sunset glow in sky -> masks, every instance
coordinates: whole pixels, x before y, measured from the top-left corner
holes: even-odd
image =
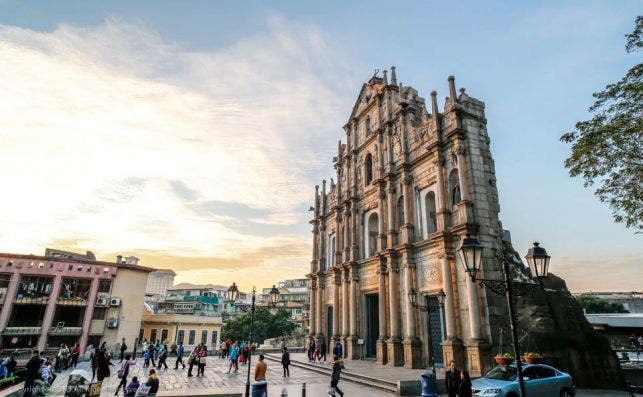
[[[570,179],[561,163],[569,151],[557,138],[586,116],[592,93],[620,77],[636,60],[624,53],[624,34],[632,30],[637,2],[625,3],[617,10],[602,2],[558,6],[554,3],[520,8],[476,9],[478,2],[461,11],[422,2],[401,4],[394,14],[385,13],[392,3],[370,3],[368,8],[334,1],[317,10],[318,3],[250,2],[241,7],[232,2],[152,2],[37,2],[0,0],[0,179],[4,188],[0,205],[0,252],[43,254],[46,247],[94,252],[100,260],[113,260],[117,254],[138,256],[144,265],[171,268],[178,273],[177,282],[229,284],[234,280],[244,289],[266,287],[281,279],[301,277],[308,271],[312,248],[308,210],[317,182],[333,176],[332,159],[359,88],[375,69],[398,65],[398,79],[418,89],[425,98],[433,88],[445,97],[447,75],[453,74],[470,95],[485,100],[500,192],[503,226],[511,230],[516,248],[525,252],[532,240],[539,239],[552,255],[552,271],[565,277],[572,290],[640,290],[643,244],[633,231],[612,223],[610,212],[577,180]]]

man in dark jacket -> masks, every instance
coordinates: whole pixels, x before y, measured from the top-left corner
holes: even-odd
[[[154,369],[150,369],[149,373],[149,377],[146,383],[144,384],[150,388],[148,396],[154,396],[158,392],[159,386],[159,380],[155,370]]]
[[[333,355],[338,357],[343,358],[343,348],[341,342],[338,340],[335,345],[333,349]]]
[[[39,373],[41,366],[41,359],[38,350],[32,350],[32,356],[26,365],[26,373],[24,389],[23,397],[31,397],[34,389],[36,379],[40,377]]]
[[[281,361],[283,368],[283,373],[284,373],[283,377],[289,377],[289,371],[290,357],[286,347],[283,347],[283,351]]]
[[[457,368],[454,360],[451,360],[449,364],[449,370],[446,371],[445,376],[445,380],[446,390],[449,397],[456,397],[458,393],[461,380],[460,372]]]
[[[163,365],[165,369],[169,369],[166,363],[166,361],[168,354],[168,348],[167,344],[164,344],[159,354],[159,357],[157,369],[161,369]]]
[[[179,344],[176,352],[177,356],[177,357],[174,369],[177,370],[179,365],[180,364],[181,364],[183,369],[185,369],[185,364],[183,361],[183,357],[185,350],[183,344],[183,342],[179,342]]]
[[[331,381],[329,393],[333,396],[335,396],[335,393],[339,393],[340,396],[343,396],[345,394],[338,388],[338,383],[340,379],[342,369],[345,369],[343,362],[340,357],[334,355],[334,360],[332,370]]]
[[[122,342],[120,348],[120,361],[124,361],[123,360],[125,356],[125,352],[127,349],[128,348],[125,341],[125,338],[122,338]]]

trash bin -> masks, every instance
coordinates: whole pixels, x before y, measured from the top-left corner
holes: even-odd
[[[266,397],[268,396],[267,389],[267,382],[265,381],[260,381],[252,384],[252,397]]]
[[[437,397],[436,388],[436,379],[435,374],[430,372],[425,372],[427,373],[422,374],[422,379],[421,384],[422,388],[421,395],[423,397]]]

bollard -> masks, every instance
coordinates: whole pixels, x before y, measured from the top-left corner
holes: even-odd
[[[281,397],[288,397],[288,394],[286,388],[283,388],[281,393]]]
[[[302,385],[302,397],[306,397],[306,384],[305,381]]]
[[[422,387],[421,394],[422,397],[437,397],[436,388],[436,378],[435,374],[429,372],[425,372],[427,373],[422,374],[422,379],[421,383]]]

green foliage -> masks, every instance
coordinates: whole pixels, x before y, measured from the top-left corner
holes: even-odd
[[[26,376],[27,371],[26,368],[20,368],[15,370],[13,375],[21,380],[25,378]]]
[[[631,68],[619,82],[607,85],[603,91],[593,94],[596,101],[588,110],[594,115],[591,120],[581,121],[576,124],[576,130],[563,134],[559,140],[571,144],[571,153],[564,163],[572,177],[582,176],[585,187],[599,185],[595,193],[601,202],[606,202],[612,209],[613,218],[617,222],[624,222],[627,228],[635,228],[640,233],[643,229],[643,63],[639,63]],[[626,52],[637,53],[643,46],[643,17],[637,16],[635,30],[627,36]]]
[[[2,379],[0,379],[0,389],[15,384],[13,383],[18,381],[18,377],[14,376],[11,377]]]
[[[591,296],[582,296],[577,299],[580,304],[587,313],[629,313],[622,304],[613,303],[609,303],[608,301],[595,297]]]
[[[297,324],[290,320],[290,314],[287,310],[281,309],[274,315],[270,314],[269,310],[265,308],[258,308],[255,313],[252,340],[261,344],[266,339],[277,337],[284,335],[289,335],[296,329]],[[247,313],[237,318],[228,322],[222,327],[221,338],[226,339],[245,341],[249,340],[249,333],[251,318],[251,314]]]

